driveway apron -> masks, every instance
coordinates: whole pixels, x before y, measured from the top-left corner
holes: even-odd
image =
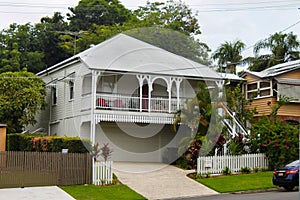
[[[158,163],[141,163],[119,162],[114,162],[114,172],[122,183],[125,184],[148,199],[163,199],[174,198],[189,197],[198,196],[213,195],[218,194],[216,191],[212,190],[201,184],[187,177],[187,172],[174,166]]]

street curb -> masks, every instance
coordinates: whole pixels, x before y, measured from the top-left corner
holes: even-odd
[[[229,194],[246,194],[257,193],[270,192],[283,190],[280,188],[268,188],[270,189],[265,189],[251,190],[245,191],[233,192],[229,192]]]

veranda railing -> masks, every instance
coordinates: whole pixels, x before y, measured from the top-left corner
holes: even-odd
[[[96,108],[104,109],[121,110],[126,110],[139,112],[140,111],[158,112],[165,113],[172,113],[177,112],[178,108],[183,107],[184,101],[185,103],[186,98],[181,98],[178,106],[177,98],[171,98],[171,100],[170,101],[168,97],[158,97],[144,98],[146,97],[141,98],[137,96],[124,95],[112,94],[104,94],[100,93],[96,95]]]

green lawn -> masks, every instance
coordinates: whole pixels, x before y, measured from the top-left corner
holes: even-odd
[[[272,185],[272,177],[273,173],[271,172],[258,172],[260,173],[247,174],[224,176],[214,177],[201,179],[197,179],[195,180],[207,186],[212,189],[221,193],[231,192],[244,191],[260,189],[276,188],[277,186]]]
[[[113,199],[120,200],[124,199],[125,200],[129,199],[132,200],[145,199],[144,197],[132,190],[128,187],[125,185],[100,186],[90,185],[75,185],[73,186],[61,186],[60,188],[67,192],[68,193],[74,198],[77,200],[109,200]]]

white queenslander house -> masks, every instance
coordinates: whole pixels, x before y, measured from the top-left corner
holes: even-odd
[[[174,132],[172,128],[174,120],[174,113],[184,106],[187,99],[195,97],[199,81],[204,81],[213,87],[217,87],[223,84],[223,80],[218,74],[208,67],[149,44],[124,34],[119,34],[37,74],[45,82],[47,90],[47,107],[38,114],[37,123],[34,128],[43,128],[48,131],[49,135],[72,136],[77,136],[90,139],[94,145],[97,141],[101,145],[108,142],[113,151],[111,160],[118,161],[130,161],[153,162],[171,161],[169,157],[174,157],[168,149],[177,148],[179,142],[183,135]]]

